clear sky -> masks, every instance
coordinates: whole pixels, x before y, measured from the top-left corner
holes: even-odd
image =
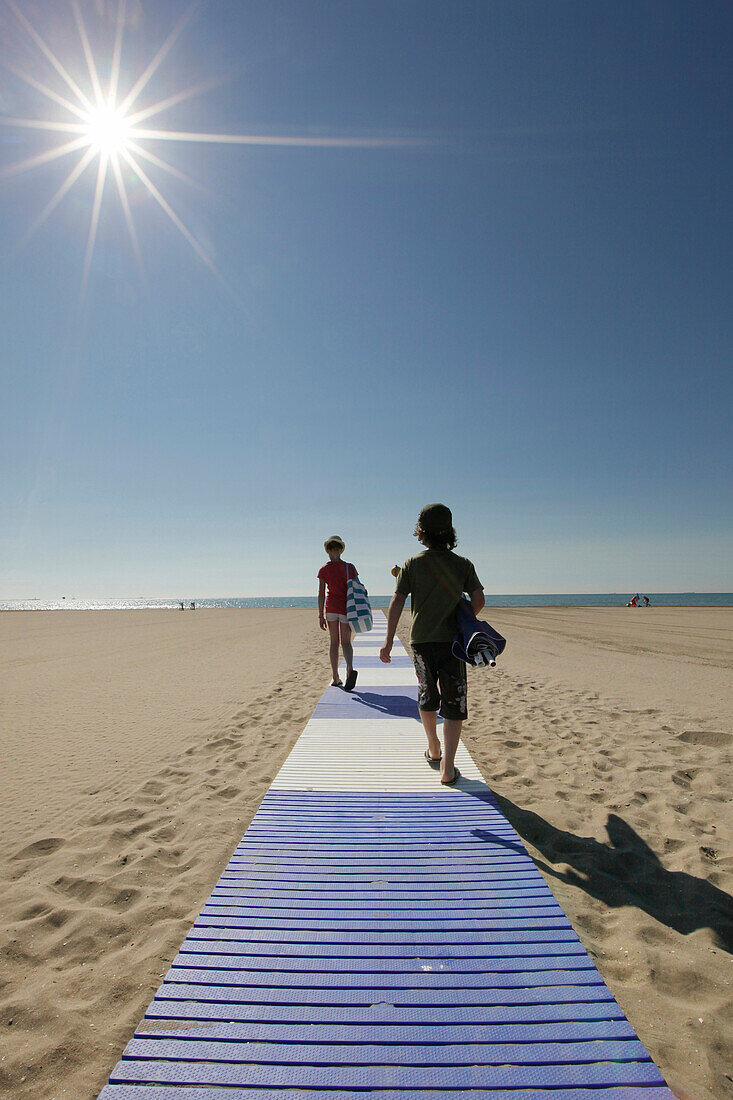
[[[139,95],[135,111],[202,84],[205,88],[138,124],[165,131],[352,140],[341,144],[225,144],[140,139],[138,145],[192,179],[193,184],[137,156],[148,180],[181,222],[174,223],[124,158],[121,173],[142,261],[141,273],[112,170],[105,181],[93,250],[88,246],[100,152],[28,240],[25,235],[87,148],[22,172],[12,166],[73,139],[74,133],[18,126],[13,118],[80,122],[47,91],[73,101],[75,93],[5,0],[0,0],[1,59],[15,68],[0,72],[0,190],[2,431],[0,435],[0,597],[310,594],[326,536],[338,532],[373,593],[390,591],[389,568],[419,549],[411,534],[420,506],[439,499],[452,506],[462,552],[474,560],[487,592],[733,590],[731,415],[733,342],[730,67],[733,9],[728,2],[502,0],[212,0],[194,12]],[[130,90],[187,9],[174,0],[127,0],[118,97]],[[22,0],[21,11],[84,96],[94,92],[72,9],[64,0]],[[82,0],[80,10],[104,90],[111,72],[117,3]]]

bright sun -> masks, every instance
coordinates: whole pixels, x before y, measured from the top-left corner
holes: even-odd
[[[149,173],[163,173],[192,184],[190,178],[153,151],[160,142],[197,143],[224,145],[331,146],[351,147],[402,144],[401,140],[387,139],[204,133],[150,127],[149,119],[203,92],[212,82],[188,87],[144,108],[137,101],[199,4],[193,2],[139,75],[125,74],[121,64],[127,0],[117,0],[116,26],[111,54],[100,69],[101,58],[95,56],[77,0],[68,0],[86,62],[88,79],[74,77],[24,13],[17,0],[4,0],[29,38],[34,42],[42,58],[55,71],[55,87],[48,87],[40,73],[20,71],[14,64],[8,66],[21,80],[54,105],[54,117],[13,118],[3,115],[0,123],[33,132],[64,135],[60,144],[0,169],[0,178],[73,156],[77,159],[26,234],[34,233],[89,169],[97,168],[81,285],[82,296],[89,276],[107,180],[114,181],[136,259],[142,271],[142,261],[127,188],[139,183],[167,216],[203,262],[221,279],[207,250],[179,216]],[[129,84],[129,90],[123,91],[120,84]]]
[[[86,121],[86,135],[90,145],[97,152],[110,156],[124,152],[132,136],[130,125],[124,112],[108,103],[99,106],[89,112]]]

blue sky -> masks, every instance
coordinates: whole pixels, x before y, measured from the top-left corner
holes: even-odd
[[[81,289],[96,170],[92,165],[26,244],[21,238],[75,163],[74,156],[1,179],[3,433],[0,437],[0,597],[307,594],[313,591],[325,536],[338,532],[372,592],[390,591],[389,567],[419,549],[410,532],[422,504],[441,499],[452,507],[463,553],[474,560],[488,592],[733,590],[730,414],[732,397],[730,43],[733,13],[728,3],[445,2],[383,0],[213,0],[196,12],[139,98],[143,106],[215,77],[221,84],[163,112],[149,123],[168,130],[394,141],[362,147],[297,147],[148,142],[145,147],[194,179],[196,188],[148,164],[147,172],[220,274],[214,275],[139,182],[127,181],[144,270],[138,268],[114,184],[107,183],[85,293]],[[0,84],[0,171],[67,138],[8,124],[11,117],[60,119],[65,114],[9,71]],[[186,9],[170,0],[141,0],[125,33],[120,87],[130,87]],[[42,0],[22,6],[80,86],[90,84],[70,7]],[[59,91],[64,86],[9,9],[2,11],[3,59]],[[106,72],[116,3],[81,5],[100,70]]]

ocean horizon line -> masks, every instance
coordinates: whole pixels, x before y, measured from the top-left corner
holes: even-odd
[[[36,597],[0,599],[0,611],[45,610],[181,610],[221,608],[226,609],[266,608],[317,609],[316,595],[204,597],[187,595],[175,597],[152,597],[148,596],[124,597]],[[618,591],[606,592],[486,593],[486,607],[602,607],[625,606],[633,593]],[[647,590],[643,594],[649,597],[650,606],[733,606],[733,592],[689,591],[655,592]],[[384,609],[390,602],[391,594],[371,596],[372,606]]]

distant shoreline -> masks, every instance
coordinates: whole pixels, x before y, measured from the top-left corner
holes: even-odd
[[[107,598],[87,599],[80,597],[45,599],[0,599],[0,611],[141,610],[181,610],[181,601],[185,611],[219,609],[294,609],[313,610],[317,608],[316,596],[200,598],[185,596],[176,598],[161,597],[137,598]],[[626,607],[631,594],[619,593],[586,593],[506,594],[486,593],[486,606],[490,608],[569,608],[578,607],[599,608]],[[733,592],[682,592],[656,593],[647,591],[651,607],[628,608],[635,611],[647,611],[662,607],[699,607],[712,608],[733,606]],[[371,596],[373,607],[387,608],[391,595]]]

